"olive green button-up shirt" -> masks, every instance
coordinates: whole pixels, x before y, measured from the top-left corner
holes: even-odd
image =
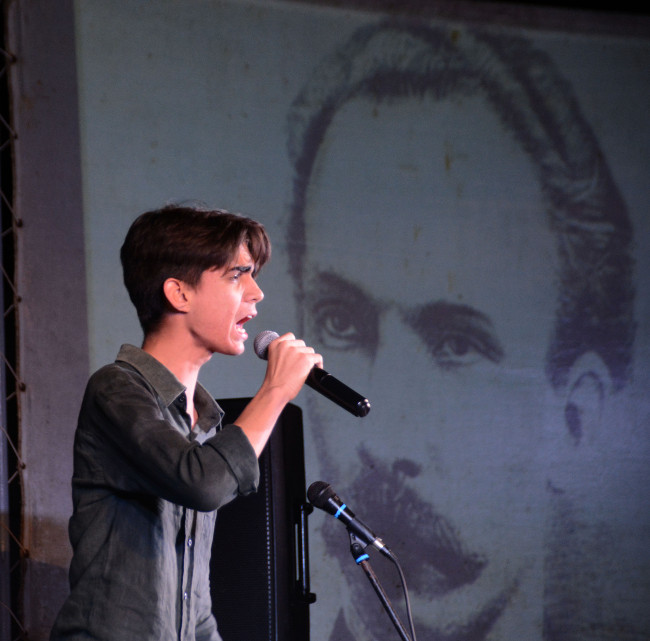
[[[186,409],[185,388],[173,374],[148,353],[127,344],[119,352],[116,362],[100,369],[88,381],[75,436],[72,488],[74,510],[68,527],[74,554],[70,569],[70,593],[59,614],[52,631],[51,640],[144,641],[214,641],[220,639],[212,612],[209,584],[209,569],[216,510],[236,497],[256,491],[260,473],[255,452],[241,429],[235,425],[220,427],[222,412],[213,397],[198,384],[193,399],[199,418],[193,430]]]

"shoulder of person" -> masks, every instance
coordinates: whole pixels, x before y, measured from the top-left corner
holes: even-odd
[[[145,377],[133,366],[128,363],[121,361],[118,361],[104,365],[93,373],[88,380],[86,388],[86,394],[91,394],[101,392],[110,392],[119,393],[120,389],[127,387],[131,388],[135,386],[146,388],[148,391],[153,389]]]

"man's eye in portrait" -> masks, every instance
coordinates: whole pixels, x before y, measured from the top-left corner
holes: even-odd
[[[314,340],[318,340],[323,347],[342,351],[355,349],[363,350],[370,359],[376,352],[378,341],[378,333],[379,311],[376,304],[357,286],[332,274],[319,274],[317,287],[310,287],[310,292],[319,292],[315,295],[309,294],[307,306],[315,334]]]
[[[376,338],[377,332],[376,325],[377,319],[375,314],[368,313],[367,308],[346,298],[337,297],[319,299],[310,306],[311,315],[319,343],[328,348],[338,350],[360,349],[372,354],[376,346]]]
[[[444,369],[452,369],[475,364],[484,359],[496,364],[503,359],[504,353],[490,319],[484,314],[468,306],[439,302],[424,306],[421,310],[405,314],[407,321],[422,339],[437,364]]]
[[[447,333],[442,335],[436,345],[432,346],[432,352],[435,359],[441,367],[448,369],[456,367],[471,365],[485,356],[486,351],[485,347],[480,340],[476,340],[476,337],[469,335]]]

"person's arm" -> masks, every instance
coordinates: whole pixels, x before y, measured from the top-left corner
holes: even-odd
[[[252,399],[235,422],[246,435],[258,457],[261,453],[284,407],[297,395],[314,365],[322,368],[322,357],[314,352],[313,348],[306,346],[304,341],[296,339],[293,334],[288,333],[271,342],[268,348],[268,363],[265,378],[258,392]]]
[[[259,472],[255,451],[240,427],[230,424],[202,444],[187,439],[170,420],[167,408],[161,406],[145,380],[135,371],[114,364],[105,368],[92,377],[85,395],[76,436],[74,483],[79,486],[88,485],[107,488],[112,491],[153,495],[190,508],[205,511],[217,509],[239,494],[248,494],[257,488]]]

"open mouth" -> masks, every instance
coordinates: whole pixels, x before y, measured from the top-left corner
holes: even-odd
[[[239,333],[246,339],[248,335],[244,327],[245,323],[246,323],[255,317],[252,315],[248,315],[236,321],[236,328]]]

